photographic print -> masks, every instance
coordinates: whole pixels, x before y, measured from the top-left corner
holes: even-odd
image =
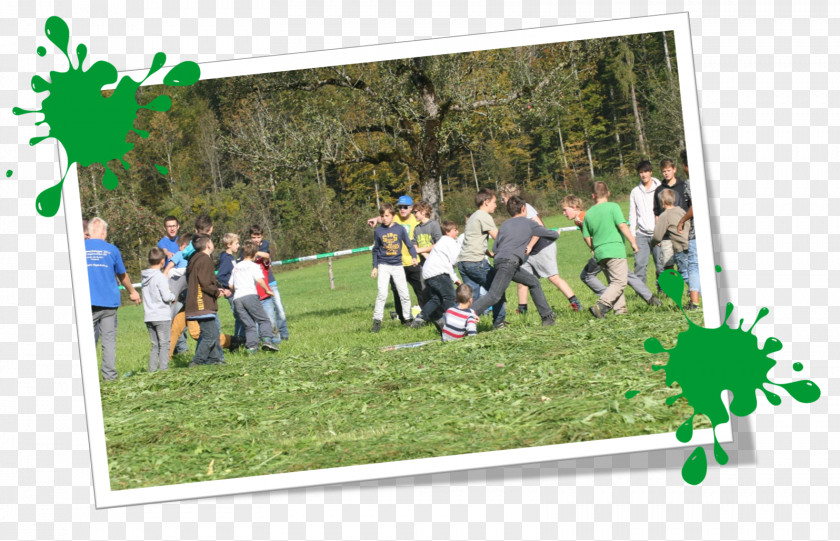
[[[690,321],[710,328],[720,322],[687,16],[683,14],[203,64],[200,81],[182,86],[163,85],[164,73],[151,74],[135,93],[140,109],[124,160],[71,168],[64,189],[97,506],[106,506],[541,461],[679,446],[673,434],[692,414],[685,400],[664,404],[679,389],[667,387],[651,365],[664,364],[665,356],[645,352],[648,337],[672,345]],[[708,420],[696,417],[694,445],[713,441]],[[659,274],[678,278],[683,294],[659,291]],[[727,424],[718,430],[718,441],[731,441]]]

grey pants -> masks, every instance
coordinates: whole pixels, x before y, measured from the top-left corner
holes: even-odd
[[[118,375],[115,367],[116,355],[117,319],[117,308],[109,308],[92,306],[93,321],[95,340],[98,346],[100,335],[102,338],[102,358],[101,373],[104,380],[112,380],[116,379]]]
[[[596,259],[592,256],[580,274],[580,278],[599,298],[607,288],[596,276],[602,271],[601,267]],[[633,273],[628,273],[627,284],[641,297],[647,302],[653,294],[650,289],[646,286],[645,282],[641,280]]]
[[[270,339],[274,336],[271,321],[265,311],[257,295],[247,295],[233,301],[236,312],[245,329],[245,342],[246,348],[251,349],[256,348],[259,344],[260,338]]]
[[[647,266],[652,252],[654,262],[656,269],[656,278],[660,275],[664,268],[661,259],[661,250],[659,246],[654,245],[652,250],[650,244],[652,236],[640,234],[636,236],[636,240],[639,250],[635,255],[635,268],[633,273],[645,290],[650,291],[646,284],[647,270]],[[645,295],[644,292],[631,285],[636,292],[645,299],[649,298],[649,295]]]
[[[167,370],[168,366],[170,342],[171,320],[165,321],[145,322],[149,333],[151,344],[151,349],[149,359],[149,366],[148,371],[153,372],[157,370]]]

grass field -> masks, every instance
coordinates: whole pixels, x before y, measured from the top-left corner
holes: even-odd
[[[650,363],[667,359],[644,353],[643,340],[655,335],[668,348],[687,324],[672,302],[651,309],[628,288],[628,315],[596,320],[587,312],[574,314],[563,296],[546,281],[541,282],[557,315],[557,326],[543,329],[533,304],[527,316],[515,315],[515,283],[508,291],[510,328],[491,333],[489,316],[482,318],[479,336],[452,343],[435,342],[421,348],[379,352],[382,346],[440,338],[431,325],[414,331],[386,319],[380,334],[369,334],[377,282],[370,278],[370,253],[334,260],[336,290],[330,290],[326,262],[276,272],[292,336],[279,353],[226,353],[226,366],[186,368],[191,355],[176,356],[168,371],[147,374],[149,344],[141,307],[125,306],[119,310],[117,370],[125,377],[101,385],[111,484],[113,490],[553,444],[674,431],[692,410],[684,401],[666,407],[663,399],[676,391],[665,388],[662,373],[652,373]],[[597,299],[577,278],[589,255],[578,232],[560,234],[558,249],[561,276],[570,283],[586,308]],[[223,330],[232,330],[233,320],[226,300],[220,310]],[[549,228],[570,225],[561,215],[545,220]],[[631,401],[622,396],[630,388],[643,391]],[[695,427],[710,427],[704,417]],[[702,324],[699,310],[691,318]]]

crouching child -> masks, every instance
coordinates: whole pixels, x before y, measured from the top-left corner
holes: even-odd
[[[478,317],[475,311],[470,308],[473,303],[473,288],[466,284],[461,284],[457,289],[455,294],[457,305],[449,308],[444,314],[441,335],[442,341],[448,341],[460,339],[466,336],[474,336],[477,332]]]

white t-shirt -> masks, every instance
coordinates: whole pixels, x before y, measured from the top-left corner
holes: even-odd
[[[256,282],[258,280],[264,278],[262,268],[254,262],[250,260],[243,260],[235,265],[230,278],[229,283],[234,289],[233,301],[248,295],[257,295]]]

